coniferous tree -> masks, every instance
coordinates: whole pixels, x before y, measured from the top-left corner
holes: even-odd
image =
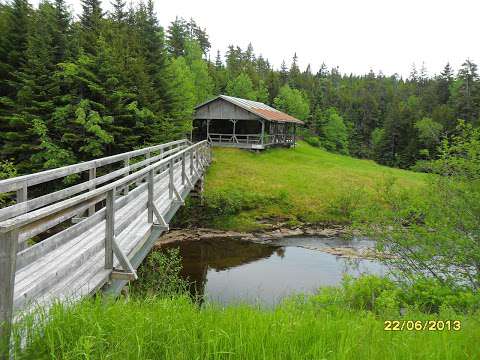
[[[27,161],[27,155],[30,145],[23,143],[26,140],[24,132],[26,124],[23,119],[17,115],[17,94],[19,81],[17,77],[18,71],[25,64],[25,54],[27,50],[32,10],[27,0],[14,0],[12,3],[2,6],[0,14],[2,33],[0,37],[0,159],[15,159],[16,162],[24,165]]]
[[[100,0],[81,0],[82,9],[82,13],[80,16],[80,27],[81,31],[80,36],[80,43],[85,52],[89,54],[95,54],[96,48],[95,46],[98,38],[100,36],[103,14]]]

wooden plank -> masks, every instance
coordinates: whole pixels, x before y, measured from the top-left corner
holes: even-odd
[[[17,275],[18,278],[24,278],[29,270],[31,273],[29,281],[33,282],[38,281],[37,277],[41,278],[41,272],[45,269],[49,267],[59,270],[62,266],[62,259],[59,258],[64,255],[67,258],[75,257],[80,250],[82,245],[74,244],[66,250],[60,249],[51,255],[54,262],[48,262],[48,257],[41,258],[41,259],[27,269],[27,272],[24,271]],[[129,196],[134,195],[133,200],[127,203],[119,212],[118,221],[118,226],[116,223],[116,229],[121,232],[138,216],[138,212],[146,209],[146,195],[144,191],[142,195],[134,194],[132,191]],[[103,248],[103,240],[105,237],[105,222],[103,222],[81,234],[81,238],[90,243],[94,240],[100,240],[102,243],[100,244]],[[165,179],[164,181],[163,190],[164,196],[168,196],[166,190],[168,185]],[[122,198],[118,201],[120,203],[125,200]],[[98,216],[99,212],[94,216]]]
[[[24,280],[16,284],[15,305],[19,307],[26,305],[30,301],[50,291],[53,286],[63,279],[73,276],[77,270],[83,263],[97,254],[100,254],[101,258],[98,262],[102,270],[104,269],[103,262],[104,257],[105,221],[94,228],[89,230],[75,246],[70,248],[66,251],[59,249],[55,252],[40,260],[17,275],[21,275]],[[132,227],[132,224],[137,223],[139,219],[127,219],[127,227]],[[129,235],[124,232],[120,235],[121,238]],[[146,206],[143,211],[146,212]]]
[[[76,224],[53,236],[48,238],[17,254],[17,271],[57,248],[74,238],[82,234],[87,230],[95,226],[105,219],[105,208],[104,208],[95,213],[95,215],[84,220],[82,223]],[[116,205],[118,209],[122,209],[127,203],[133,199],[137,199],[145,188],[145,184],[142,184],[141,186],[135,189],[126,197],[119,198]]]
[[[30,223],[20,229],[19,240],[20,243],[24,242],[45,231],[74,217],[83,213],[91,206],[105,198],[105,196],[101,195],[97,197],[58,212],[52,214],[48,216],[41,218],[36,221]]]

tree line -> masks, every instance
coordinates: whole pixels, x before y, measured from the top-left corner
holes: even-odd
[[[194,106],[222,93],[267,103],[305,121],[304,137],[310,143],[328,150],[374,160],[390,166],[421,168],[424,160],[435,159],[442,140],[456,135],[458,119],[477,127],[480,113],[480,83],[476,65],[468,59],[456,73],[448,63],[439,75],[429,77],[424,66],[418,72],[414,67],[408,79],[371,72],[365,75],[342,74],[338,68],[328,69],[324,63],[315,74],[309,65],[304,71],[300,70],[296,53],[288,66],[285,62],[276,70],[264,56],[256,55],[251,44],[245,49],[231,45],[223,55],[219,52],[211,59],[208,33],[192,19],[177,18],[165,28],[159,24],[152,0],[128,6],[121,0],[113,0],[110,12],[103,11],[100,0],[82,0],[82,12],[76,19],[62,0],[42,1],[35,10],[27,0],[12,0],[0,5],[0,145],[0,165],[21,174],[59,166],[126,151],[139,147],[188,136],[191,132]]]

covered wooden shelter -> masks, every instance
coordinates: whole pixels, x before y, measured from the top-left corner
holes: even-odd
[[[270,146],[295,146],[296,125],[304,125],[302,121],[262,103],[224,95],[221,95],[195,107],[194,127],[192,136],[194,140],[198,141],[207,139],[212,146],[233,147],[248,149],[264,149]]]

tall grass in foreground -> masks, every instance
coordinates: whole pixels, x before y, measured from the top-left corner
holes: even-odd
[[[426,314],[417,310],[407,310],[407,314],[401,317],[397,309],[390,311],[388,306],[367,310],[369,305],[361,299],[373,298],[362,286],[362,293],[350,287],[350,293],[329,288],[314,296],[290,298],[272,310],[245,305],[222,307],[210,304],[200,307],[187,297],[132,299],[102,299],[86,300],[69,308],[59,304],[51,310],[48,321],[40,321],[28,336],[26,349],[16,354],[18,359],[276,359],[480,359],[480,320],[478,312],[467,315],[460,315],[443,306],[437,314]],[[461,321],[461,331],[384,331],[384,320],[415,320],[448,319]]]

